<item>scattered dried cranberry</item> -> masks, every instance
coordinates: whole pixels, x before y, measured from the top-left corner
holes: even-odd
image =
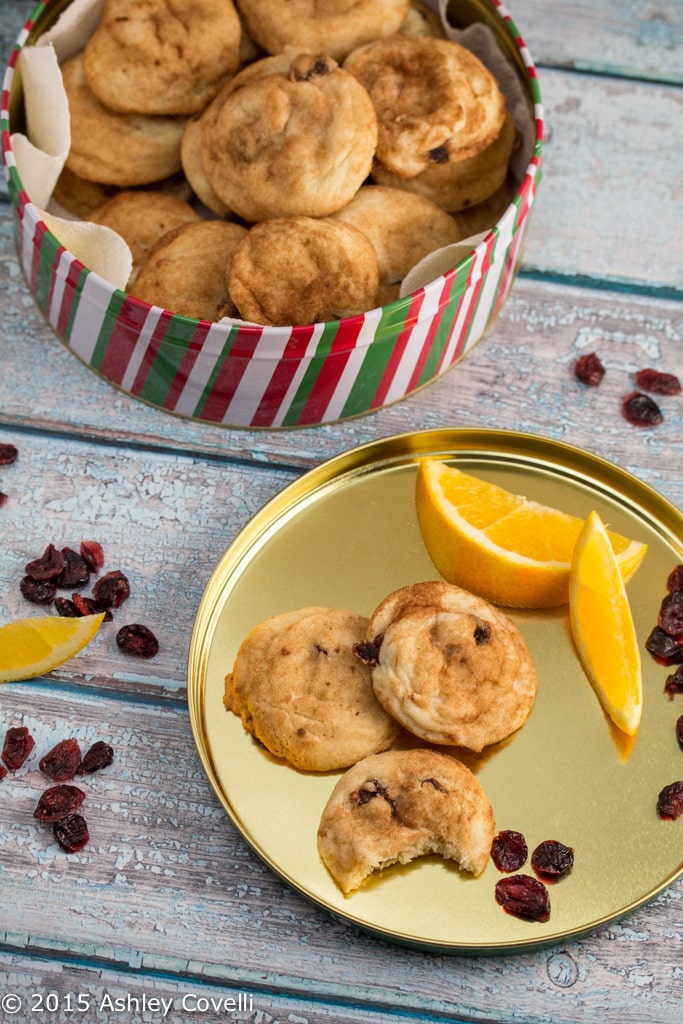
[[[683,590],[683,564],[679,564],[670,572],[668,578],[667,576],[666,589],[670,592],[674,592]]]
[[[495,887],[495,900],[507,911],[517,916],[542,922],[548,921],[550,914],[550,900],[548,890],[542,882],[531,876],[522,874],[507,877],[499,880]]]
[[[670,820],[675,820],[683,814],[683,781],[677,781],[667,786],[660,792],[657,803],[657,809],[660,817]]]
[[[645,646],[658,663],[666,666],[683,663],[683,644],[677,643],[676,639],[670,636],[662,630],[660,626],[655,626],[648,637]]]
[[[663,416],[658,406],[649,396],[639,392],[631,392],[622,399],[622,411],[624,416],[633,426],[646,427],[656,426],[663,422]]]
[[[29,562],[25,567],[25,573],[34,580],[42,581],[49,580],[55,580],[64,569],[65,559],[63,553],[52,544],[49,544],[41,556]]]
[[[0,781],[2,781],[8,773],[7,769],[1,762],[0,764]]]
[[[12,444],[2,443],[4,444],[0,444],[0,465],[8,465],[14,463],[18,456],[18,449]]]
[[[0,491],[0,506],[2,506],[5,502],[7,500],[7,496],[4,492]]]
[[[681,384],[678,378],[673,374],[658,371],[652,368],[645,368],[634,373],[634,380],[637,386],[645,391],[662,395],[675,395],[681,393]]]
[[[674,638],[679,643],[683,643],[683,591],[675,591],[670,593],[663,599],[658,617],[658,625],[666,634]]]
[[[532,867],[539,874],[554,879],[558,879],[570,872],[574,862],[574,853],[573,849],[555,840],[548,840],[539,844],[532,853],[531,860]]]
[[[71,601],[76,615],[80,617],[90,615],[98,614],[104,611],[104,621],[112,621],[113,617],[108,607],[101,602],[75,592],[73,592]]]
[[[5,737],[2,755],[2,760],[11,772],[21,767],[34,748],[35,742],[26,726],[9,728]]]
[[[25,599],[33,603],[42,605],[49,604],[54,600],[56,593],[56,584],[50,580],[37,580],[30,576],[24,576],[20,582],[20,590]]]
[[[114,754],[112,747],[102,741],[97,741],[92,745],[83,758],[77,770],[77,774],[81,775],[86,774],[91,774],[109,765],[113,762]]]
[[[677,719],[676,726],[676,736],[679,744],[683,749],[683,714]]]
[[[95,582],[93,589],[93,597],[104,606],[117,608],[130,596],[130,589],[129,582],[124,573],[119,570],[114,570],[107,573]]]
[[[54,607],[58,614],[63,617],[79,617],[79,613],[73,601],[62,597],[56,597],[54,601]]]
[[[80,814],[72,814],[54,823],[53,831],[54,837],[65,852],[74,853],[83,849],[89,840],[89,833],[86,821]]]
[[[81,762],[81,751],[78,742],[75,738],[69,738],[61,741],[40,760],[39,767],[44,774],[56,782],[63,782],[74,777]]]
[[[158,641],[152,632],[142,624],[128,624],[119,630],[116,637],[117,644],[122,651],[134,655],[146,658],[154,657],[158,653],[159,647]]]
[[[526,861],[528,854],[528,848],[524,836],[519,832],[511,830],[503,830],[494,837],[491,849],[491,857],[498,870],[505,872],[514,872],[519,870]]]
[[[104,564],[104,555],[102,547],[100,543],[96,541],[80,541],[80,554],[91,572],[95,574],[99,573]]]
[[[33,813],[34,818],[47,823],[52,823],[73,814],[79,808],[85,797],[85,792],[72,784],[60,784],[49,788],[44,791]]]
[[[58,588],[67,589],[74,587],[80,588],[84,586],[89,582],[90,574],[87,564],[81,555],[69,547],[66,547],[61,550],[64,557],[64,567],[62,571],[55,581]]]
[[[674,673],[668,676],[665,683],[664,693],[668,695],[671,701],[676,694],[683,693],[683,665],[680,665]]]
[[[585,354],[578,358],[575,364],[574,369],[575,376],[583,383],[590,386],[598,386],[601,382],[605,373],[605,369],[601,361],[595,352]]]

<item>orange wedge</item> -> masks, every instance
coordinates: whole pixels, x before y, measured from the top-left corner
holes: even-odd
[[[592,511],[581,531],[575,548],[570,577],[569,604],[572,635],[584,669],[609,717],[626,735],[635,736],[640,722],[642,707],[642,684],[640,655],[630,608],[622,576],[605,528],[597,513]]]
[[[583,524],[582,519],[535,502],[471,475],[437,459],[425,458],[419,464],[416,483],[416,506],[419,524],[427,550],[437,570],[447,580],[496,603],[512,607],[537,608],[557,606],[568,603],[570,570],[573,550]],[[609,535],[622,576],[628,579],[640,564],[647,546],[610,531]]]
[[[0,627],[0,683],[30,679],[48,672],[65,662],[83,648],[95,636],[104,617],[104,613],[74,618],[53,616],[20,618]]]

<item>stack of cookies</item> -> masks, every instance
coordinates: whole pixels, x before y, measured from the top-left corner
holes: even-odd
[[[329,0],[322,9],[312,0],[105,0],[99,22],[83,50],[61,64],[71,121],[71,148],[54,198],[74,214],[107,225],[120,233],[133,252],[133,271],[127,287],[137,297],[173,312],[210,321],[228,317],[272,326],[316,323],[353,316],[397,299],[404,276],[424,256],[493,223],[511,197],[506,178],[516,130],[495,78],[469,50],[446,38],[439,17],[419,0]]]
[[[309,607],[277,615],[257,625],[242,642],[225,682],[224,707],[241,718],[244,728],[272,754],[307,772],[345,769],[323,810],[317,839],[321,857],[345,895],[358,888],[370,873],[398,861],[404,864],[430,851],[457,861],[462,868],[478,876],[486,865],[495,829],[493,809],[473,773],[443,748],[456,746],[477,752],[508,737],[525,723],[535,700],[537,679],[534,663],[520,632],[503,612],[475,595],[445,582],[431,581],[405,586],[384,598],[368,620],[357,613],[324,607]]]

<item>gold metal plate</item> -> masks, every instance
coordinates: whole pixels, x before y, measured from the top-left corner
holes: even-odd
[[[494,884],[501,876],[492,862],[476,880],[436,855],[377,873],[360,891],[345,899],[327,872],[317,853],[316,832],[322,810],[339,773],[303,773],[270,756],[243,729],[239,719],[222,708],[223,682],[241,642],[251,628],[270,615],[308,605],[327,605],[370,614],[384,596],[407,583],[438,577],[424,547],[413,506],[416,459],[427,454],[450,459],[457,466],[538,501],[584,517],[594,508],[614,530],[649,544],[647,557],[628,588],[637,632],[642,645],[654,624],[670,569],[683,559],[683,516],[653,490],[610,463],[563,444],[518,433],[452,429],[396,436],[351,450],[306,473],[263,507],[225,552],[209,582],[199,608],[190,647],[188,699],[192,729],[205,771],[230,818],[248,843],[283,880],[323,909],[383,938],[436,951],[484,954],[528,949],[585,933],[625,914],[655,896],[683,872],[683,821],[662,821],[656,813],[657,796],[664,786],[683,777],[683,757],[674,733],[681,702],[668,700],[662,689],[670,670],[656,664],[643,647],[644,711],[637,739],[629,743],[611,726],[581,668],[571,642],[567,610],[511,612],[529,646],[540,676],[537,700],[527,723],[510,739],[477,755],[453,750],[476,773],[494,807],[497,828],[523,831],[531,851],[542,839],[555,838],[576,849],[573,872],[550,888],[552,911],[548,923],[526,921],[507,914],[494,900]]]

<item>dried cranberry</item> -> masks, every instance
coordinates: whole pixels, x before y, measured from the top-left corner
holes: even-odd
[[[87,564],[81,555],[69,547],[62,548],[65,563],[62,571],[55,581],[58,588],[65,589],[84,586],[89,582],[90,574]]]
[[[624,416],[633,426],[646,427],[656,426],[663,422],[663,416],[657,404],[648,396],[640,392],[632,392],[622,398],[622,411]]]
[[[35,580],[55,580],[63,570],[65,562],[64,556],[60,550],[56,548],[53,544],[49,544],[41,556],[29,562],[25,567],[25,573]]]
[[[112,747],[102,741],[96,741],[86,753],[77,769],[77,774],[81,775],[94,773],[109,765],[113,762],[114,754]]]
[[[550,918],[550,900],[548,890],[542,882],[531,876],[522,874],[507,877],[499,880],[495,887],[495,899],[506,911],[521,917],[544,922]]]
[[[0,507],[4,504],[7,499],[7,494],[3,493],[5,492],[0,491]]]
[[[50,580],[37,580],[30,576],[24,576],[20,582],[20,590],[25,599],[33,603],[44,605],[49,604],[53,601],[56,594],[56,586],[54,582]]]
[[[54,608],[61,617],[79,617],[79,613],[73,601],[62,597],[56,597],[54,601]]]
[[[674,673],[668,676],[665,683],[664,693],[668,695],[671,701],[676,694],[683,693],[683,665],[680,665]]]
[[[4,444],[0,444],[0,465],[8,465],[14,463],[18,456],[18,449],[12,444],[2,443]]]
[[[676,728],[676,736],[679,744],[683,749],[683,714],[677,720],[675,730]]]
[[[4,765],[0,763],[0,781],[2,781],[8,773],[7,769]]]
[[[676,639],[678,643],[683,643],[683,591],[675,591],[670,593],[663,599],[658,617],[658,625],[668,635]]]
[[[532,867],[538,874],[556,879],[560,878],[567,874],[573,866],[574,860],[574,853],[573,849],[555,840],[548,840],[539,844],[532,853],[531,860]]]
[[[83,849],[89,840],[89,833],[86,821],[80,814],[72,814],[54,823],[53,833],[56,840],[65,852],[74,853]]]
[[[574,369],[575,376],[583,383],[590,386],[598,386],[601,382],[605,373],[605,369],[600,359],[595,352],[585,354],[578,358],[575,364]]]
[[[519,832],[511,830],[502,830],[493,840],[491,850],[491,856],[494,863],[501,872],[511,872],[518,871],[526,861],[528,853],[528,848],[524,836]]]
[[[645,646],[658,663],[666,666],[683,663],[683,644],[677,643],[676,639],[670,636],[662,630],[660,626],[655,626],[648,637]]]
[[[96,541],[80,541],[80,553],[90,571],[95,574],[99,572],[103,566],[104,562],[104,555],[102,547],[100,543]]]
[[[97,614],[104,612],[104,621],[112,621],[113,617],[108,607],[101,602],[75,592],[72,595],[71,603],[75,610],[76,615],[81,617],[84,616]]]
[[[117,608],[129,597],[130,593],[129,581],[123,572],[119,570],[114,570],[107,573],[97,580],[93,587],[93,597],[105,606]]]
[[[677,781],[667,786],[660,792],[657,803],[657,809],[660,817],[670,820],[675,820],[683,814],[683,781]]]
[[[26,726],[9,728],[5,737],[2,755],[2,759],[9,770],[14,771],[21,767],[35,746],[34,740]]]
[[[84,791],[72,784],[60,784],[46,789],[43,793],[33,813],[34,818],[47,823],[52,823],[73,814],[79,808],[85,797]]]
[[[675,395],[681,393],[681,385],[679,380],[674,374],[658,371],[652,368],[645,368],[634,373],[634,380],[637,386],[645,391],[662,395]]]
[[[379,654],[380,646],[375,642],[366,641],[354,644],[353,649],[354,655],[364,664],[370,666],[376,666],[379,662]]]
[[[159,647],[158,641],[152,632],[142,624],[130,624],[122,627],[118,632],[116,639],[117,644],[122,651],[134,655],[146,658],[154,657],[158,653]]]
[[[679,564],[668,574],[666,585],[666,589],[670,592],[674,592],[683,590],[683,564]]]
[[[74,777],[81,762],[81,751],[78,742],[75,738],[69,738],[61,741],[40,760],[39,767],[44,774],[56,782],[63,782]]]

